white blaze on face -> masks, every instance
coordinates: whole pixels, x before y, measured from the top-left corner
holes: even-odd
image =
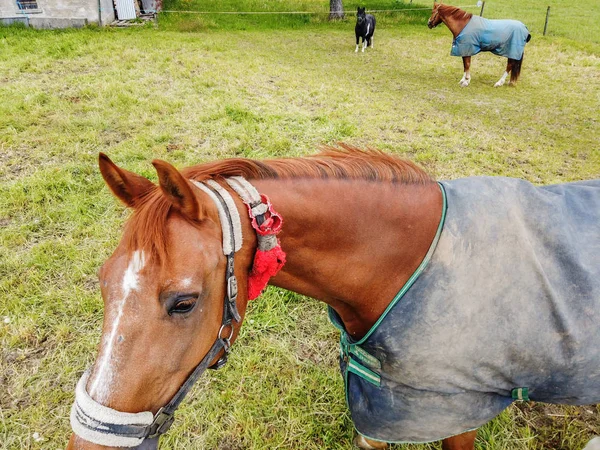
[[[113,320],[109,334],[103,338],[103,342],[101,358],[96,364],[95,377],[89,389],[89,395],[93,397],[99,403],[106,401],[111,391],[111,386],[114,380],[114,363],[117,358],[113,353],[114,344],[116,339],[120,321],[123,315],[124,307],[128,297],[133,292],[137,291],[139,284],[139,273],[143,268],[145,264],[145,257],[144,252],[135,251],[130,259],[129,264],[123,276],[121,287],[121,297],[116,306],[116,315]]]

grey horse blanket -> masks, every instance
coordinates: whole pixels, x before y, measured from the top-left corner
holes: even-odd
[[[492,419],[516,399],[569,404],[587,404],[600,402],[600,180],[539,187],[521,180],[496,177],[475,177],[440,183],[445,199],[445,213],[432,246],[420,267],[393,300],[382,316],[363,339],[355,342],[345,331],[337,314],[330,308],[330,320],[342,330],[340,364],[345,383],[346,398],[356,430],[368,438],[389,442],[429,442],[476,429]]]
[[[472,56],[482,51],[489,51],[497,55],[517,60],[521,60],[524,52],[524,48],[529,39],[529,32],[526,26],[521,22],[514,20],[493,20],[487,19],[477,16],[473,16],[462,31],[454,40],[452,44],[451,56]]]

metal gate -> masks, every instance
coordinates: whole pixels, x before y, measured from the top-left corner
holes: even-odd
[[[116,4],[117,16],[119,20],[127,20],[136,18],[136,10],[134,4],[134,0],[116,0]]]

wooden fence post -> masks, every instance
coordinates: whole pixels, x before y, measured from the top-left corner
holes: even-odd
[[[543,34],[545,36],[546,34],[548,22],[550,10],[550,6],[548,6],[547,9],[546,17],[545,22]]]

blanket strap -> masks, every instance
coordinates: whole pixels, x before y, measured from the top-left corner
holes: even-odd
[[[511,390],[512,399],[518,401],[530,401],[529,397],[528,388],[526,387],[518,387],[520,388],[515,388]]]
[[[343,334],[340,343],[340,357],[345,362],[347,372],[350,372],[379,387],[381,383],[381,375],[374,370],[381,370],[381,364],[379,360],[361,347],[359,345],[348,342],[348,341]]]

